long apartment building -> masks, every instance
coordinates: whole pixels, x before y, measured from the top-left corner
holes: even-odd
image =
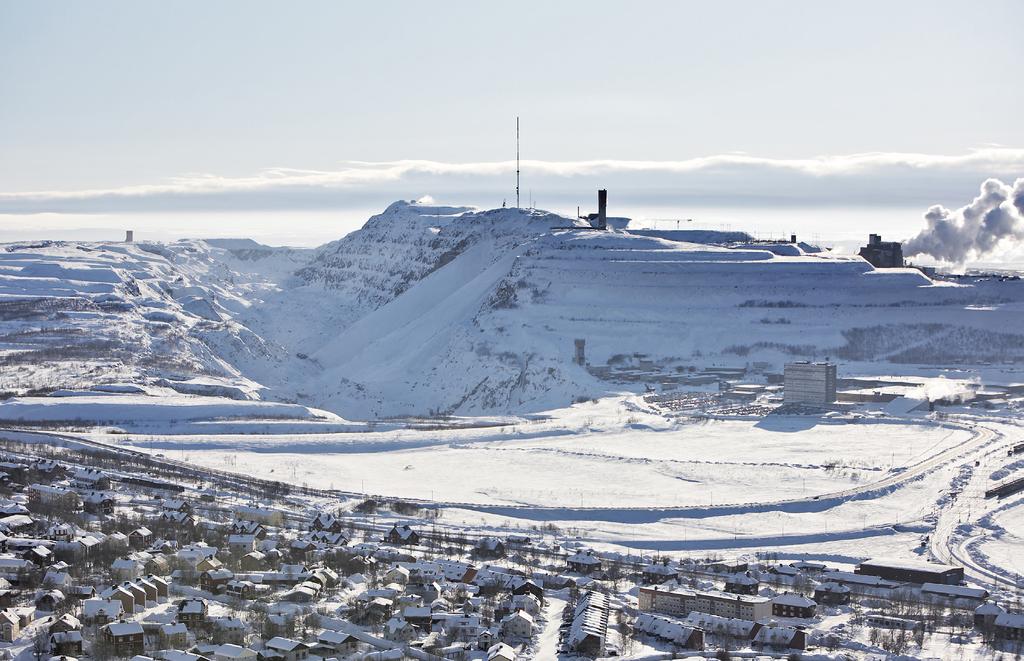
[[[662,613],[684,617],[693,611],[725,617],[756,621],[772,617],[772,606],[769,598],[752,595],[743,595],[712,591],[699,591],[682,588],[677,588],[669,590],[652,587],[641,587],[639,594],[639,607],[640,611]]]

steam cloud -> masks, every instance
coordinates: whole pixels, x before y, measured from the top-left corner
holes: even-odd
[[[928,227],[904,244],[904,253],[909,256],[916,255],[928,255],[940,261],[962,264],[969,259],[985,256],[1000,246],[1024,241],[1024,178],[1018,180],[1011,186],[997,179],[989,178],[981,186],[980,193],[970,204],[953,211],[940,205],[931,206],[924,216]]]

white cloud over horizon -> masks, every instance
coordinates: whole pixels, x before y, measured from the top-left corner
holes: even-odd
[[[673,161],[604,159],[573,161],[524,160],[521,164],[523,204],[531,192],[535,198],[565,204],[578,199],[589,203],[594,186],[608,187],[618,199],[636,204],[767,205],[923,205],[960,200],[990,176],[1011,180],[1024,174],[1024,148],[988,147],[956,155],[891,152],[876,152],[794,159],[773,158],[736,153]],[[153,183],[72,190],[0,191],[0,214],[218,211],[331,209],[376,206],[387,200],[416,198],[428,193],[440,199],[493,199],[493,206],[513,202],[515,161],[467,162],[462,163],[425,160],[345,161],[336,169],[269,168],[247,176],[228,176],[208,173],[188,174]]]

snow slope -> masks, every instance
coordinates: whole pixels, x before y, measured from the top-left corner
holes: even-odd
[[[246,240],[183,241],[170,244],[52,243],[8,245],[0,254],[0,357],[5,363],[0,390],[16,393],[117,383],[160,385],[184,393],[301,403],[357,419],[437,413],[530,413],[628,389],[596,377],[572,361],[574,339],[585,339],[588,363],[597,366],[638,355],[671,369],[746,365],[756,360],[779,369],[785,361],[832,356],[842,362],[844,374],[911,372],[934,365],[1016,364],[1024,360],[1022,282],[975,279],[964,285],[934,283],[913,269],[875,270],[860,258],[839,256],[804,245],[752,243],[743,233],[628,231],[596,231],[578,227],[579,222],[542,211],[513,209],[479,210],[396,202],[355,232],[315,250],[271,248]]]

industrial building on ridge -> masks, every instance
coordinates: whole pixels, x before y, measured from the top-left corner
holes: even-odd
[[[904,260],[901,242],[883,242],[879,234],[870,234],[868,244],[860,249],[859,255],[876,268],[899,268],[904,266]]]
[[[800,404],[823,405],[835,402],[837,398],[837,372],[835,364],[827,362],[803,362],[787,363],[784,368],[784,404]]]

